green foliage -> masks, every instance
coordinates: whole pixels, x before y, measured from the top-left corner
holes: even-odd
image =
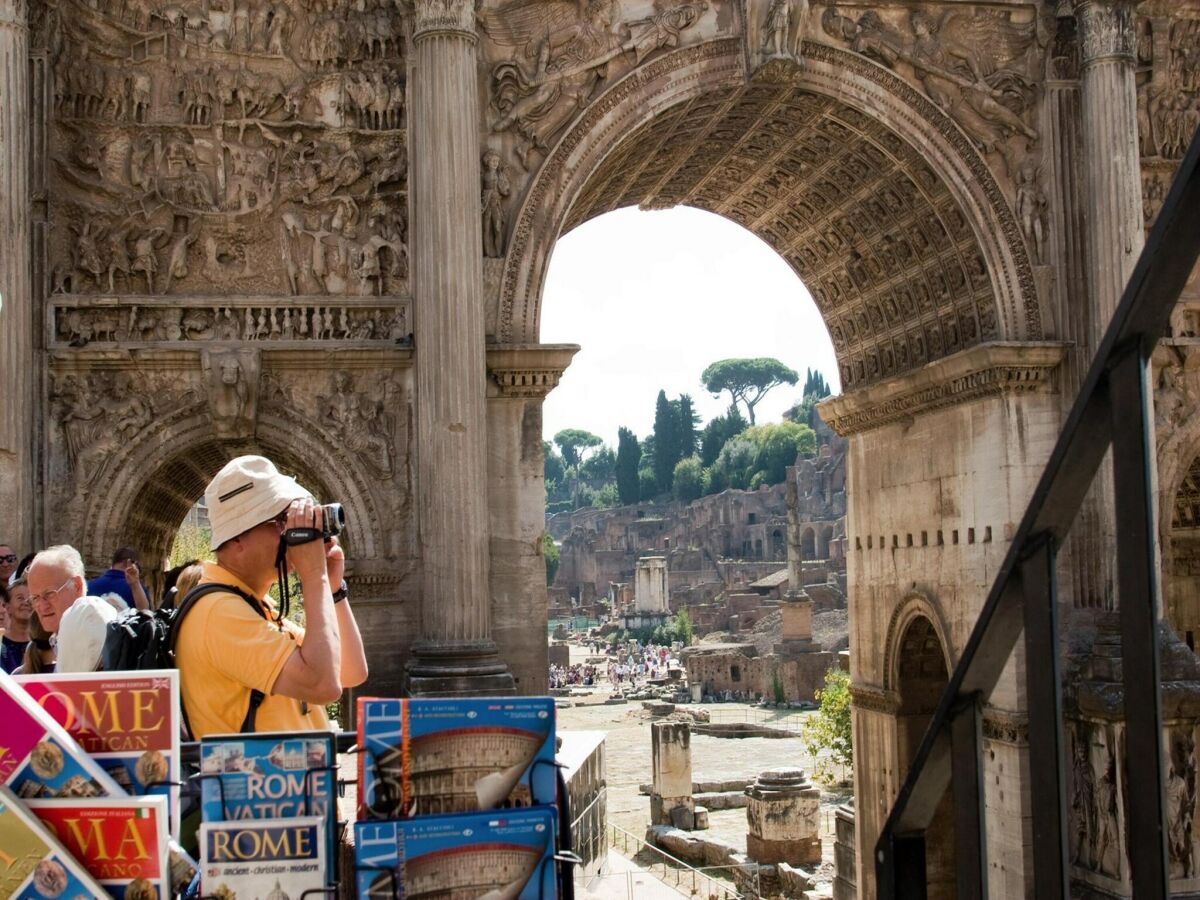
[[[634,638],[644,645],[655,645],[668,646],[676,641],[686,646],[692,642],[694,635],[693,626],[686,610],[681,610],[670,622],[658,626],[620,631],[614,642],[623,642]]]
[[[638,472],[641,455],[641,449],[637,438],[630,429],[620,427],[618,433],[618,444],[616,466],[616,480],[619,497],[622,504],[636,504],[640,496],[640,485]]]
[[[660,391],[657,398],[653,432],[654,442],[654,475],[659,491],[666,492],[671,491],[674,469],[679,460],[680,424],[678,407],[668,400],[665,391]]]
[[[736,404],[731,404],[729,410],[722,416],[715,417],[706,424],[700,436],[700,457],[703,465],[708,467],[714,464],[721,450],[729,439],[743,432],[749,424],[741,414]]]
[[[546,582],[548,586],[553,584],[560,562],[560,553],[557,545],[548,533],[544,533],[542,541],[546,572]]]
[[[756,490],[759,486],[782,483],[786,476],[786,467],[794,464],[797,454],[811,456],[815,451],[815,434],[807,425],[791,422],[784,422],[751,427],[727,442],[708,471],[707,493],[714,493],[729,488]]]
[[[791,422],[785,422],[753,427],[743,435],[757,445],[757,452],[754,464],[756,471],[763,474],[763,484],[780,484],[786,477],[786,466],[794,465],[797,455],[812,456],[816,449],[815,433],[808,425]]]
[[[816,406],[821,400],[830,395],[831,390],[823,375],[818,370],[808,369],[802,399],[783,414],[784,419],[807,425],[816,428]]]
[[[774,701],[777,704],[783,704],[787,702],[786,691],[778,669],[775,669],[772,673],[771,688]]]
[[[591,456],[582,462],[578,468],[580,478],[585,480],[593,486],[602,486],[615,480],[617,459],[616,455],[612,449],[606,446],[602,446]]]
[[[686,646],[692,643],[694,636],[694,627],[686,608],[680,610],[675,618],[674,627],[679,641]]]
[[[852,764],[852,743],[850,685],[849,675],[838,667],[827,671],[824,689],[815,692],[820,707],[815,714],[807,718],[803,726],[802,737],[810,754],[815,756],[824,749],[831,750],[833,762],[848,766]]]
[[[733,438],[726,442],[712,467],[712,483],[714,491],[724,490],[728,488],[747,489],[754,472],[753,466],[758,452],[756,445],[744,435]]]
[[[703,469],[699,456],[691,456],[678,462],[673,473],[673,492],[676,499],[685,502],[690,502],[702,496],[703,488]]]
[[[169,554],[170,565],[175,566],[192,559],[198,559],[202,561],[210,561],[214,559],[213,553],[210,549],[211,530],[191,525],[185,525],[177,532]]]
[[[679,451],[680,459],[684,459],[696,453],[699,446],[699,431],[700,415],[695,412],[692,398],[687,394],[682,394],[676,402],[679,414]]]
[[[596,491],[592,499],[592,507],[601,509],[614,507],[620,504],[620,498],[616,484],[610,482],[603,485],[600,489]]]
[[[566,469],[562,458],[551,443],[543,440],[544,474],[548,496],[550,493],[549,486],[551,482],[560,483],[565,481]]]
[[[554,441],[559,447],[563,461],[567,467],[577,467],[582,460],[582,456],[588,450],[599,446],[603,443],[599,437],[585,430],[569,428],[559,431],[554,437]]]
[[[639,470],[639,494],[642,501],[649,501],[653,499],[658,492],[658,486],[653,471],[646,469]]]
[[[827,397],[831,394],[831,390],[823,375],[818,370],[812,369],[807,369],[803,396],[805,399],[812,397],[818,400]]]
[[[734,403],[745,403],[750,424],[755,425],[755,407],[770,390],[782,384],[795,385],[799,379],[798,373],[775,358],[735,358],[714,362],[705,369],[701,377],[704,387],[715,395],[728,390]]]

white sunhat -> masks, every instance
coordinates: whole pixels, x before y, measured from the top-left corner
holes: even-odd
[[[294,500],[311,498],[311,494],[294,479],[279,472],[275,465],[265,457],[249,455],[236,458],[227,463],[213,479],[204,493],[212,530],[211,549],[216,550],[220,545],[279,514]]]
[[[117,617],[118,612],[108,600],[93,596],[84,596],[76,600],[63,614],[57,636],[57,658],[56,671],[60,673],[83,673],[96,671],[100,665],[103,646],[107,635],[107,625]]]

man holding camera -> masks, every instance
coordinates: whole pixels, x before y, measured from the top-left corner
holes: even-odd
[[[228,588],[200,596],[180,623],[175,658],[181,674],[181,696],[193,739],[221,733],[317,730],[330,728],[324,705],[340,699],[343,688],[361,685],[367,678],[367,666],[359,630],[347,599],[343,577],[344,555],[336,539],[322,540],[323,510],[305,489],[261,456],[243,456],[226,463],[205,491],[217,563],[206,563],[200,584],[218,584]],[[284,618],[267,593],[279,577],[278,561],[284,547],[286,570],[298,575],[305,603],[305,629]]]

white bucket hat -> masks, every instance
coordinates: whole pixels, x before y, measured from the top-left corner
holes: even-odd
[[[221,544],[278,515],[294,500],[310,498],[311,494],[294,479],[280,473],[272,461],[260,456],[242,456],[229,461],[212,480],[205,491],[205,498],[212,531],[211,549],[216,550]]]
[[[99,667],[108,624],[117,617],[118,612],[108,600],[94,596],[85,596],[76,600],[63,615],[57,636],[57,658],[56,671],[60,673],[83,673],[96,671]]]

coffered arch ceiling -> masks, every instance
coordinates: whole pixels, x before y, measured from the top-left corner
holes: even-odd
[[[847,390],[901,373],[973,345],[1003,337],[990,271],[971,225],[946,184],[922,153],[881,121],[834,98],[797,87],[753,84],[708,92],[675,105],[632,132],[611,151],[587,181],[566,217],[564,231],[606,212],[633,204],[654,210],[682,204],[704,209],[736,221],[771,245],[789,263],[810,290],[827,324],[839,361],[842,384]]]

